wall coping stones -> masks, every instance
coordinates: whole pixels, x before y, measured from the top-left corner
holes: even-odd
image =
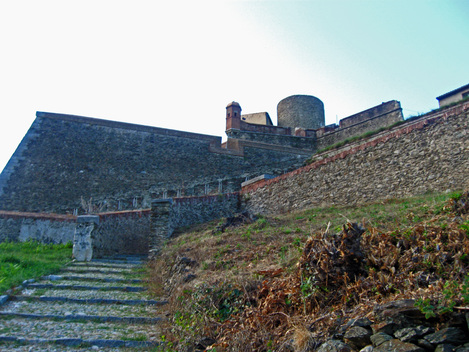
[[[171,198],[163,198],[159,199],[155,199],[151,201],[152,205],[155,204],[169,203],[171,204],[173,203],[173,199]]]
[[[241,184],[241,187],[244,187],[258,182],[263,180],[267,180],[275,178],[275,176],[268,174],[265,174],[261,175],[246,181]]]
[[[147,209],[131,210],[127,210],[112,212],[106,212],[95,214],[100,217],[100,221],[104,221],[111,218],[121,218],[134,215],[138,215],[138,217],[140,217],[151,214],[151,210],[152,209],[148,208]]]
[[[99,225],[99,221],[100,217],[97,215],[84,215],[82,216],[78,216],[77,219],[77,223],[94,223],[97,225]]]
[[[78,217],[73,215],[67,214],[43,213],[24,212],[10,211],[0,210],[0,218],[8,218],[19,219],[28,218],[45,220],[64,221],[71,222],[75,222]]]
[[[215,136],[182,131],[149,126],[129,123],[81,116],[57,113],[44,112],[36,111],[36,117],[41,118],[46,118],[81,123],[85,123],[89,124],[121,129],[141,131],[185,138],[209,141],[217,145],[221,145],[221,137]]]
[[[208,203],[216,201],[227,198],[238,197],[239,193],[237,192],[233,192],[235,193],[226,193],[211,195],[200,196],[184,197],[173,198],[172,200],[175,206],[176,205],[195,203],[199,203],[204,202]]]

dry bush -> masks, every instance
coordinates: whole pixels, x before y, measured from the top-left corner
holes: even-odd
[[[317,334],[317,338],[298,330],[293,348],[300,352],[307,343],[318,344],[334,334],[347,317],[368,315],[376,304],[403,297],[413,298],[422,297],[454,306],[461,303],[461,296],[456,294],[469,270],[469,235],[457,222],[450,222],[445,226],[435,225],[435,219],[414,226],[406,231],[398,231],[383,233],[374,228],[364,229],[357,225],[348,223],[340,233],[332,235],[327,233],[312,236],[305,244],[303,253],[297,265],[297,270],[292,276],[284,271],[281,277],[267,277],[259,287],[256,306],[242,312],[218,329],[226,351],[234,351],[230,342],[232,336],[249,333],[253,342],[266,335],[266,329],[275,346],[284,346],[293,321],[298,320]],[[453,282],[455,293],[448,299],[443,292],[448,287],[447,282]],[[252,351],[263,351],[252,346]]]
[[[336,333],[338,328],[350,319],[365,316],[372,318],[375,304],[403,298],[425,298],[445,304],[461,304],[460,297],[456,294],[451,297],[452,302],[448,302],[444,292],[446,282],[453,282],[455,294],[460,292],[462,282],[469,270],[469,237],[465,207],[468,197],[466,192],[456,200],[452,200],[445,205],[446,212],[436,216],[428,212],[428,218],[408,228],[396,228],[392,231],[382,231],[375,227],[347,223],[338,233],[316,232],[301,241],[302,247],[294,245],[305,232],[303,227],[297,231],[281,219],[262,219],[244,226],[213,232],[214,224],[197,230],[199,234],[190,233],[172,240],[171,250],[163,253],[159,263],[153,270],[167,274],[156,286],[164,286],[167,293],[171,293],[171,301],[167,308],[171,320],[170,333],[165,334],[179,343],[179,351],[185,343],[193,346],[202,338],[210,337],[217,342],[212,346],[218,351],[305,351],[319,344]],[[182,255],[191,258],[198,265],[178,267],[177,262]],[[194,274],[195,278],[188,282],[183,282],[187,274]],[[300,220],[301,226],[309,226],[304,220]],[[297,262],[296,266],[290,266],[289,261]]]

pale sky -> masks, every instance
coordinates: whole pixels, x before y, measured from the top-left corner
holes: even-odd
[[[225,137],[225,107],[232,100],[239,102],[244,113],[268,111],[275,124],[277,120],[276,106],[281,99],[294,94],[314,95],[324,102],[327,124],[389,100],[400,100],[406,117],[438,108],[436,97],[469,83],[469,0],[388,0],[234,1],[82,0],[78,1],[56,0],[0,0],[0,171],[4,167],[35,118],[36,111],[72,114],[214,135]]]

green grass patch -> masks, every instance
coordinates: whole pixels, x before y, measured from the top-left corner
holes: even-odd
[[[0,294],[4,294],[6,290],[19,285],[25,280],[39,277],[45,275],[56,273],[62,267],[71,260],[72,254],[72,244],[55,245],[51,244],[43,244],[32,241],[26,242],[6,242],[0,243]]]

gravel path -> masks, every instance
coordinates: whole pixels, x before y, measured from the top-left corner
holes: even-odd
[[[149,300],[142,282],[131,282],[139,277],[139,262],[133,257],[130,265],[128,257],[120,260],[96,261],[89,263],[72,263],[59,274],[44,278],[36,282],[25,283],[23,288],[19,294],[9,296],[7,301],[0,307],[0,351],[88,351],[92,350],[105,351],[152,351],[159,345],[158,322],[165,318],[161,316],[161,307],[165,302]],[[122,281],[107,281],[109,279]]]

